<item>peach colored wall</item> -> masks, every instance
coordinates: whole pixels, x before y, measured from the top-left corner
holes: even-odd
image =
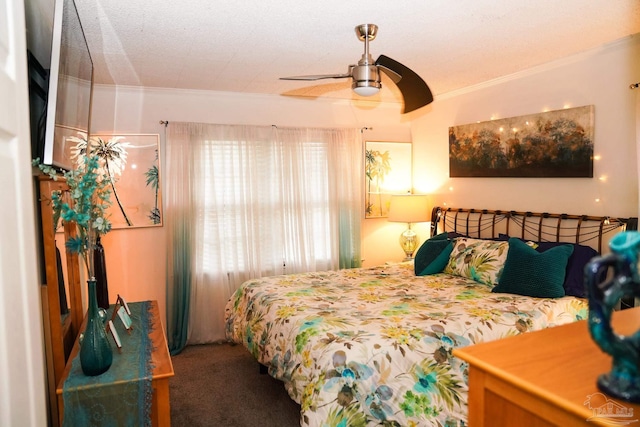
[[[604,47],[535,68],[520,74],[440,97],[411,123],[414,142],[414,185],[418,191],[433,194],[437,203],[455,207],[527,210],[545,212],[621,216],[638,216],[638,181],[635,126],[637,90],[629,90],[629,84],[637,81],[640,76],[640,34]],[[448,127],[499,118],[503,118],[584,105],[595,105],[594,146],[595,156],[593,178],[448,178]]]
[[[635,137],[635,93],[627,88],[640,74],[638,37],[632,37],[602,48],[539,67],[519,74],[453,93],[437,96],[433,104],[408,115],[400,115],[400,106],[393,104],[355,104],[343,101],[293,99],[289,97],[160,89],[98,86],[94,95],[93,131],[97,133],[159,133],[164,144],[163,129],[158,120],[265,125],[339,127],[373,127],[363,134],[363,140],[413,141],[413,191],[433,195],[434,202],[451,206],[629,216],[638,215],[638,192]],[[495,118],[503,118],[553,109],[594,104],[596,121],[595,147],[597,156],[594,179],[511,179],[507,178],[453,179],[448,178],[448,126]],[[114,292],[122,291],[129,300],[154,298],[160,301],[165,297],[165,262],[166,228],[115,230],[105,238],[109,279]],[[366,266],[401,260],[403,255],[397,240],[405,226],[380,219],[362,219],[362,256]],[[428,222],[415,227],[422,242],[428,235]]]
[[[384,264],[386,262],[396,262],[401,261],[405,258],[405,254],[400,245],[399,240],[400,235],[407,228],[407,224],[389,222],[383,218],[381,219],[367,219],[362,221],[362,242],[363,266],[368,267]],[[421,243],[428,239],[430,230],[429,229],[430,223],[426,223],[412,224],[412,229],[416,232]]]
[[[166,258],[164,251],[166,244],[166,235],[164,227],[143,227],[145,228],[122,229],[113,230],[102,238],[107,264],[107,272],[110,301],[114,303],[118,293],[127,301],[157,300],[161,314],[165,312],[166,290],[166,276],[165,272]]]
[[[640,92],[629,90],[629,84],[637,81],[640,74],[640,34],[597,49],[537,67],[522,73],[436,97],[436,102],[412,114],[411,131],[413,142],[413,177],[414,193],[431,194],[434,204],[454,207],[527,210],[560,213],[623,216],[639,216],[636,132],[636,98],[640,98]],[[595,149],[594,178],[475,178],[449,178],[448,130],[451,126],[514,116],[584,105],[595,105]],[[385,261],[401,259],[403,254],[398,245],[393,244],[404,228],[402,224],[386,223],[382,220],[368,220],[363,223],[363,251],[366,265],[375,265]],[[417,224],[416,229],[422,242],[428,234],[428,224]]]

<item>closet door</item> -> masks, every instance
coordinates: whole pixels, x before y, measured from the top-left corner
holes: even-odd
[[[0,239],[0,379],[0,426],[47,426],[42,326],[40,310],[40,289],[37,276],[37,257],[36,253],[33,184],[30,165],[31,149],[29,127],[27,56],[25,35],[24,4],[23,0],[9,0],[0,2],[0,95],[0,181],[2,185],[0,215],[2,231]]]

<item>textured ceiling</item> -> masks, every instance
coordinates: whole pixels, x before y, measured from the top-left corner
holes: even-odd
[[[314,2],[295,0],[181,0],[177,1],[157,0],[75,0],[94,62],[96,83],[317,97],[358,98],[350,89],[350,79],[309,82],[281,81],[280,76],[345,73],[349,64],[357,63],[363,52],[363,43],[356,38],[354,26],[371,22],[379,26],[377,39],[369,45],[374,60],[382,53],[410,67],[427,82],[435,96],[507,75],[566,56],[585,51],[640,32],[640,0],[373,0],[363,1],[325,0]],[[377,100],[400,102],[399,93],[386,77]]]

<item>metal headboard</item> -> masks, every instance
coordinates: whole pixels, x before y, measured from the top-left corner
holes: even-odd
[[[590,246],[602,253],[604,244],[617,232],[624,230],[638,230],[638,218],[617,218],[606,216],[598,216],[559,214],[480,209],[433,207],[431,221],[431,235],[446,231],[458,233],[472,237],[481,238],[497,238],[501,234],[537,241],[570,242]]]

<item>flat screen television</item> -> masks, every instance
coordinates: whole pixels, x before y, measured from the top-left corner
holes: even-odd
[[[40,157],[42,163],[68,170],[74,168],[71,149],[76,143],[68,138],[89,135],[90,127],[93,86],[93,64],[74,0],[56,0],[54,10],[53,33],[51,55],[51,67],[49,71],[44,137],[38,152],[35,156]]]

